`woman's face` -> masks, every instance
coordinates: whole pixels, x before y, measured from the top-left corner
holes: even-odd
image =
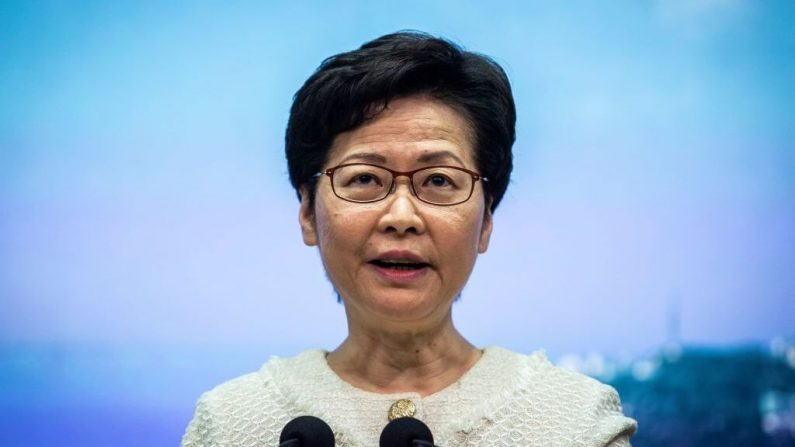
[[[323,175],[318,182],[314,210],[309,207],[308,194],[303,194],[299,219],[305,244],[318,246],[328,276],[344,301],[350,323],[386,329],[393,324],[404,329],[408,323],[419,329],[437,324],[448,316],[454,299],[466,284],[478,254],[487,251],[492,222],[480,182],[476,182],[472,196],[466,202],[451,206],[438,206],[422,202],[412,194],[408,178],[399,176],[395,181],[395,190],[384,199],[373,203],[350,203],[335,196],[329,176]],[[477,171],[474,159],[471,131],[465,119],[450,107],[422,95],[392,101],[387,109],[357,129],[338,135],[333,144],[324,170],[344,163],[372,163],[398,171],[408,171],[427,166],[451,165]]]

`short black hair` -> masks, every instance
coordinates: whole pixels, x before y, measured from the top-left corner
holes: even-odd
[[[290,181],[300,196],[300,188],[305,187],[313,204],[317,179],[315,174],[321,171],[336,135],[357,128],[384,109],[392,99],[422,94],[444,103],[463,115],[474,134],[474,157],[480,174],[488,178],[483,184],[486,199],[493,212],[501,200],[508,185],[512,168],[512,147],[515,140],[515,106],[508,78],[503,69],[489,57],[464,50],[448,40],[417,31],[403,31],[382,36],[364,44],[358,49],[327,58],[295,94],[286,131],[285,145]]]

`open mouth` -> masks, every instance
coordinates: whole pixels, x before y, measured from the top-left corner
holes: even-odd
[[[369,262],[376,266],[383,268],[398,270],[418,270],[429,266],[429,264],[427,263],[412,261],[396,260],[383,260],[377,259]]]

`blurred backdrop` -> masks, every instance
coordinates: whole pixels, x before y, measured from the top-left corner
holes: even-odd
[[[298,203],[287,179],[282,140],[292,95],[324,58],[398,29],[417,29],[440,35],[498,60],[512,80],[518,111],[514,180],[495,216],[495,232],[455,310],[457,325],[477,345],[499,345],[525,353],[544,347],[555,362],[601,378],[620,389],[627,413],[641,422],[635,446],[795,445],[795,50],[795,3],[787,1],[689,0],[531,2],[383,1],[295,2],[0,1],[0,444],[18,446],[177,446],[199,394],[226,379],[255,370],[272,355],[288,356],[310,347],[333,349],[345,335],[344,317],[313,248],[303,246],[297,221]]]

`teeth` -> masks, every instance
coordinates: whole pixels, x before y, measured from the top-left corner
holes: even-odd
[[[398,259],[380,259],[372,261],[372,262],[377,265],[388,268],[404,270],[412,270],[422,268],[428,264],[426,263],[412,260]]]
[[[420,266],[415,264],[414,265],[400,264],[394,264],[394,265],[390,267],[390,268],[398,270],[414,270],[420,268]]]

